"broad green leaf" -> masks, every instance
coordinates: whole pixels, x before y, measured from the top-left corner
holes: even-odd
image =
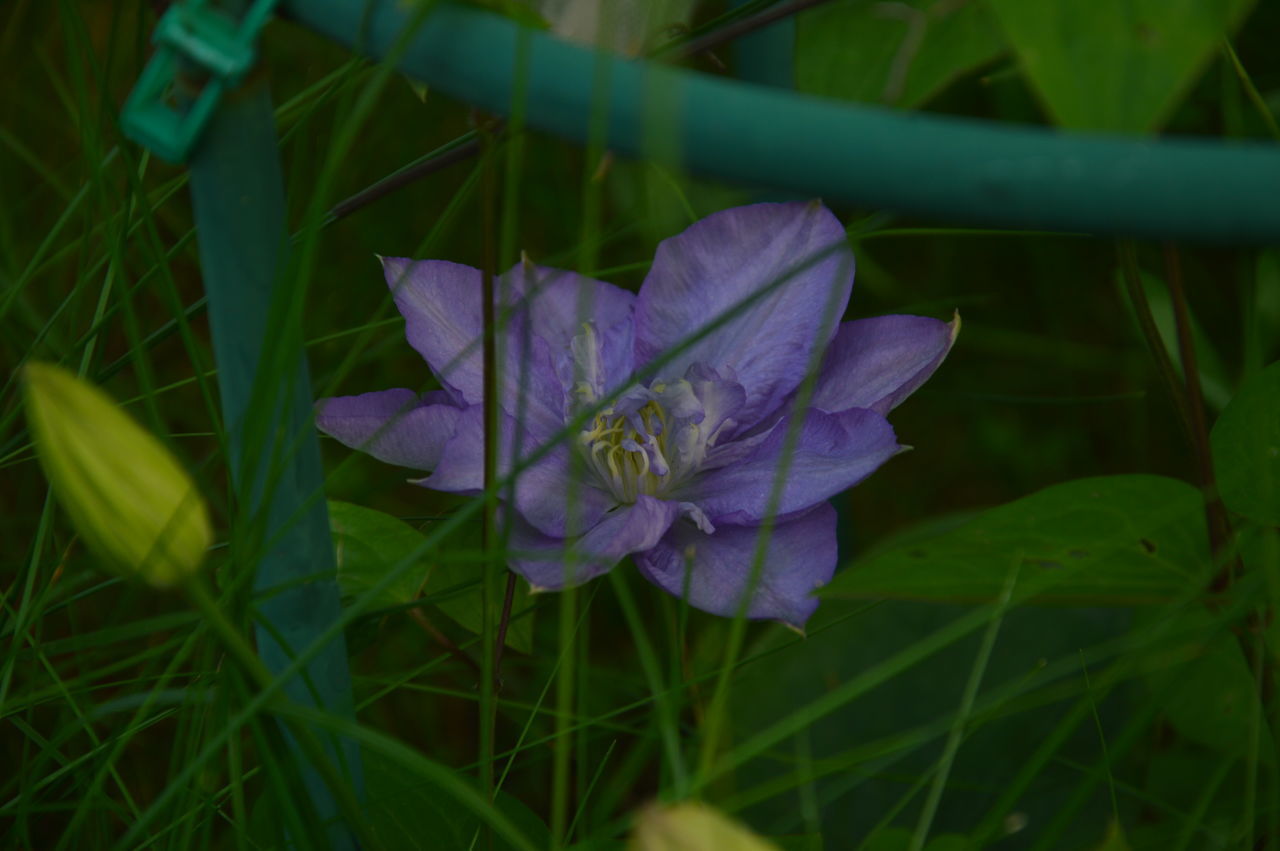
[[[338,501],[329,501],[329,509],[338,565],[338,580],[344,597],[357,597],[379,582],[390,569],[421,551],[425,536],[403,521],[373,509]],[[395,581],[377,596],[375,607],[406,606],[421,595],[440,598],[432,601],[440,611],[468,630],[479,633],[482,621],[482,607],[478,561],[447,558],[430,563],[418,555],[419,562],[401,572]],[[532,646],[532,617],[526,612],[530,607],[527,583],[519,580],[512,610],[514,615],[507,633],[507,645],[528,654]],[[455,542],[451,538],[438,552],[479,552],[479,542]]]
[[[1175,630],[1186,638],[1171,642],[1152,655],[1150,662],[1152,668],[1147,678],[1166,718],[1176,731],[1189,740],[1225,755],[1242,756],[1252,751],[1269,764],[1274,762],[1274,747],[1258,696],[1258,686],[1235,634],[1204,607],[1193,607],[1178,613]]]
[[[987,0],[986,5],[998,20],[1019,57],[1025,73],[1055,124],[1074,129],[1139,133],[1154,131],[1164,122],[1226,36],[1239,25],[1252,5],[1250,0],[1038,0]]]
[[[479,564],[475,561],[458,559],[446,559],[433,568],[430,586],[431,593],[445,594],[451,590],[471,587],[470,591],[455,595],[451,593],[436,603],[439,609],[460,625],[473,632],[479,633],[482,625],[482,613]],[[533,627],[532,604],[528,581],[517,578],[506,643],[511,647],[525,653],[532,652]],[[478,538],[469,549],[474,553],[481,552]],[[500,598],[504,590],[502,578],[496,585]],[[494,620],[498,617],[499,600],[495,605]]]
[[[801,91],[850,100],[881,103],[910,108],[925,102],[959,76],[1000,55],[1006,48],[1006,41],[981,2],[957,3],[946,0],[916,0],[893,4],[848,0],[823,5],[800,16],[797,21],[796,82]]]
[[[1152,801],[1160,801],[1160,807],[1151,809],[1146,817],[1134,820],[1126,831],[1130,847],[1143,851],[1147,849],[1212,847],[1208,840],[1216,835],[1224,838],[1241,828],[1242,803],[1249,781],[1250,768],[1235,756],[1225,755],[1189,741],[1164,735],[1146,759],[1142,788]],[[1267,816],[1259,813],[1259,821],[1265,823]]]
[[[1236,396],[1225,409],[1213,428],[1211,440],[1219,489],[1223,500],[1231,510],[1265,525],[1280,525],[1280,362],[1276,362],[1246,381]]]
[[[465,851],[472,848],[507,849],[511,847],[501,836],[494,836],[492,845],[487,844],[487,837],[481,834],[479,842],[474,842],[481,823],[472,811],[460,806],[452,796],[442,791],[433,783],[378,754],[365,750],[362,756],[366,783],[366,808],[370,826],[384,847],[390,851]],[[540,848],[549,844],[549,831],[539,818],[516,798],[499,790],[494,800],[494,805]]]
[[[359,596],[378,583],[390,569],[419,551],[424,539],[421,533],[401,520],[373,509],[345,502],[329,501],[330,522],[337,558],[337,577],[344,597]],[[429,567],[419,554],[414,565],[402,571],[395,581],[378,595],[374,604],[377,609],[407,604],[416,599],[428,576]]]
[[[1034,598],[1039,602],[1125,605],[1166,601],[1182,594],[1205,579],[1209,562],[1200,493],[1188,483],[1147,474],[1079,479],[1054,486],[983,513],[949,531],[878,552],[837,574],[822,596],[850,598],[890,598],[947,601],[987,600],[998,596],[1017,558],[1020,562],[1019,587],[1045,587]]]

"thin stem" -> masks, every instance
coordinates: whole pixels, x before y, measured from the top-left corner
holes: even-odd
[[[419,626],[448,653],[471,669],[477,676],[482,676],[482,668],[471,656],[437,628],[419,607],[409,609],[410,615]]]
[[[1212,552],[1216,560],[1224,554],[1231,537],[1230,523],[1217,489],[1208,429],[1188,307],[1183,285],[1181,263],[1177,248],[1171,243],[1165,243],[1164,250],[1167,282],[1173,306],[1179,350],[1182,367],[1198,479],[1204,498],[1204,508]],[[1233,579],[1235,558],[1225,562],[1210,586],[1215,591],[1222,591],[1229,587]]]
[[[493,673],[495,681],[495,689],[501,690],[501,665],[509,624],[517,578],[514,572],[508,571],[502,606],[498,624],[495,647],[493,653]]]
[[[1276,140],[1280,140],[1280,127],[1266,102],[1258,91],[1246,69],[1241,62],[1229,39],[1224,39],[1223,45],[1226,54],[1249,100],[1266,126],[1271,136]]]
[[[1125,240],[1117,245],[1122,276],[1130,302],[1133,308],[1144,340],[1162,378],[1189,440],[1193,438],[1193,427],[1185,391],[1156,324],[1142,284],[1134,242]]]
[[[359,192],[335,204],[326,215],[326,224],[341,219],[411,183],[471,157],[480,152],[482,145],[478,131],[471,131],[408,164]]]
[[[690,58],[714,49],[728,42],[775,23],[787,17],[830,0],[789,0],[772,5],[755,14],[728,24],[704,35],[665,45],[652,52],[656,57],[668,53],[674,53],[681,58]]]

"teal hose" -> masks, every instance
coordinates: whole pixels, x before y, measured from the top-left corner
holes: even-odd
[[[1280,147],[1267,144],[1091,135],[861,106],[603,54],[536,32],[526,32],[532,59],[527,74],[527,124],[580,143],[589,137],[597,79],[608,79],[607,136],[609,148],[631,156],[662,155],[695,173],[871,208],[896,211],[949,222],[1226,243],[1280,242]],[[501,115],[510,113],[519,24],[481,10],[447,5],[431,13],[398,61],[400,68],[440,92]],[[283,0],[282,14],[372,58],[388,56],[414,6],[399,0]]]

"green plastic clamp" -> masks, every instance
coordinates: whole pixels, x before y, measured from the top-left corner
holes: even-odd
[[[175,163],[185,162],[226,92],[238,85],[256,62],[256,48],[260,32],[273,15],[277,0],[255,0],[238,20],[205,0],[184,0],[173,5],[161,18],[153,36],[156,50],[122,108],[121,121],[125,134],[163,159]]]

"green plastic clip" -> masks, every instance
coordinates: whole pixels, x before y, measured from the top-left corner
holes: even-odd
[[[124,105],[121,116],[124,134],[169,162],[184,163],[225,93],[239,84],[255,62],[258,36],[273,13],[277,0],[254,0],[239,21],[206,0],[179,0],[162,16],[152,37],[157,48]]]

